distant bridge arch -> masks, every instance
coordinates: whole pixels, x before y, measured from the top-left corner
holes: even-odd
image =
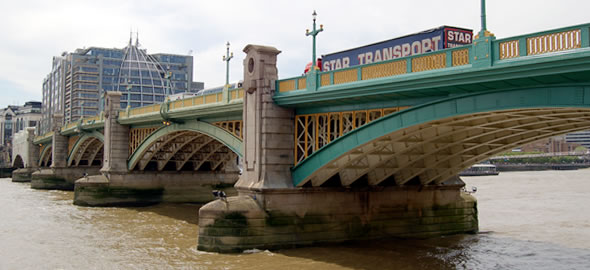
[[[360,180],[370,185],[394,184],[398,185],[415,184],[439,184],[475,163],[483,161],[496,154],[526,143],[553,136],[581,130],[590,129],[590,85],[560,85],[544,87],[534,87],[485,92],[455,96],[424,104],[380,118],[346,134],[323,147],[293,168],[292,174],[295,186],[351,185]]]
[[[48,167],[51,165],[52,161],[52,144],[46,144],[48,145],[43,145],[40,151],[41,151],[40,156],[39,163],[39,167]]]
[[[155,131],[147,137],[131,155],[128,162],[128,170],[156,170],[160,171],[165,170],[217,170],[223,167],[230,162],[235,161],[238,156],[242,156],[242,143],[241,139],[224,129],[208,123],[200,121],[190,121],[183,123],[174,123],[169,126],[163,127]]]
[[[100,165],[102,162],[102,154],[104,147],[104,136],[101,132],[93,131],[88,133],[85,133],[77,139],[68,156],[67,162],[67,166],[94,165]],[[87,164],[82,164],[84,162]]]
[[[18,169],[26,167],[23,159],[20,155],[16,155],[13,160],[12,164],[12,168]]]

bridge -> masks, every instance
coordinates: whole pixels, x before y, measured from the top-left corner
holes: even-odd
[[[212,201],[200,208],[198,249],[227,252],[253,248],[290,247],[318,243],[387,237],[421,237],[478,231],[476,198],[460,191],[464,184],[457,174],[465,168],[523,144],[560,134],[590,129],[590,23],[497,40],[484,26],[470,45],[326,72],[314,70],[303,76],[278,80],[276,61],[279,50],[272,47],[249,45],[245,48],[243,88],[230,90],[226,87],[223,92],[122,111],[118,109],[120,93],[108,92],[105,114],[54,128],[53,132],[28,140],[32,155],[15,153],[16,159],[24,160],[34,184],[41,188],[62,184],[75,189],[75,203],[86,205],[180,201],[206,202],[213,199],[209,192],[213,188],[235,187],[237,195]],[[243,174],[238,173],[238,158],[242,160]]]

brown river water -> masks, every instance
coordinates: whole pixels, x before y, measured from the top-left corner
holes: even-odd
[[[198,205],[184,204],[165,204],[140,208],[86,208],[72,205],[73,192],[31,190],[28,184],[12,183],[9,178],[0,179],[0,269],[282,269],[514,269],[590,269],[590,169],[574,171],[508,172],[496,176],[476,177],[462,177],[469,187],[476,185],[479,211],[480,233],[476,235],[458,235],[422,240],[401,240],[397,239],[369,241],[285,250],[253,250],[240,254],[220,254],[203,252],[196,250]]]

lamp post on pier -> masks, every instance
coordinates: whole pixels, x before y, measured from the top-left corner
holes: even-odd
[[[226,63],[226,79],[225,86],[229,88],[229,63],[230,61],[233,57],[233,51],[230,55],[229,49],[230,51],[230,45],[229,40],[226,45],[227,50],[226,54],[227,55],[222,58]]]
[[[313,21],[313,27],[311,33],[308,28],[306,31],[306,36],[312,36],[312,58],[311,67],[307,75],[306,86],[308,90],[315,91],[317,90],[318,78],[317,74],[318,66],[317,68],[316,49],[316,37],[319,33],[323,31],[323,26],[322,24],[318,30],[316,27],[316,20],[317,14],[315,10],[312,15]]]
[[[317,14],[315,10],[314,11],[312,15],[313,19],[313,27],[311,33],[308,28],[306,31],[306,36],[312,36],[313,43],[312,48],[312,64],[313,70],[317,69],[316,48],[316,37],[319,33],[323,31],[323,25],[320,25],[320,29],[316,29],[316,20]]]

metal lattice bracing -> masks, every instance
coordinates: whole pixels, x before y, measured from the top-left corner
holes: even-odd
[[[47,167],[51,165],[52,161],[52,145],[50,144],[46,145],[44,145],[43,148],[40,149],[41,153],[40,154],[39,167]]]
[[[235,136],[239,138],[243,139],[243,132],[242,134],[243,126],[243,121],[241,120],[236,120],[234,121],[225,121],[215,122],[213,123],[214,125],[226,130],[231,133]]]
[[[88,166],[97,165],[97,166],[102,164],[102,162],[104,147],[103,143],[100,139],[92,137],[94,138],[89,138],[79,143],[74,152],[72,152],[70,158],[68,158],[68,166],[81,166],[85,165]]]
[[[377,109],[353,111],[324,113],[300,115],[295,116],[295,165],[302,161],[314,152],[341,136],[365,124],[375,120],[385,115],[405,109],[410,107],[397,107],[393,108]]]
[[[203,169],[204,164],[208,164],[208,169],[212,171],[223,170],[225,162],[235,162],[237,155],[222,143],[204,134],[193,131],[177,131],[158,138],[152,144],[144,153],[134,169],[141,170],[155,170],[159,171],[168,170],[174,170],[179,171],[185,169],[198,170]]]
[[[104,150],[104,135],[98,131],[94,131],[89,133],[84,133],[79,136],[74,136],[70,138],[69,143],[69,152],[67,162],[67,166],[98,166],[102,165],[103,156]]]
[[[233,169],[238,157],[241,153],[241,139],[237,136],[241,134],[241,121],[233,121],[215,125],[197,121],[176,124],[158,129],[147,136],[131,155],[128,166],[129,170],[155,170],[159,171],[174,170],[203,170],[216,171],[225,170],[229,163]]]
[[[369,185],[378,185],[392,176],[397,185],[403,185],[416,178],[424,185],[437,184],[448,179],[474,163],[487,159],[496,154],[539,139],[590,128],[590,110],[572,109],[532,109],[476,114],[461,118],[451,118],[418,125],[384,136],[370,143],[358,147],[330,164],[310,178],[312,186],[319,186],[337,174],[342,185],[347,186],[365,176]]]
[[[145,138],[155,131],[158,127],[149,127],[147,128],[130,128],[129,133],[129,139],[130,145],[129,150],[129,154],[133,153],[137,148],[143,141]]]
[[[425,185],[442,183],[473,164],[483,161],[497,154],[537,140],[572,132],[590,129],[590,92],[583,86],[565,86],[561,87],[535,88],[474,94],[444,99],[437,102],[414,107],[374,121],[352,131],[320,149],[313,155],[302,161],[294,168],[293,175],[295,186],[321,186],[329,182],[332,186],[337,179],[340,185],[347,186],[354,184],[360,184],[359,179],[366,185],[394,184],[399,185],[416,184]]]

